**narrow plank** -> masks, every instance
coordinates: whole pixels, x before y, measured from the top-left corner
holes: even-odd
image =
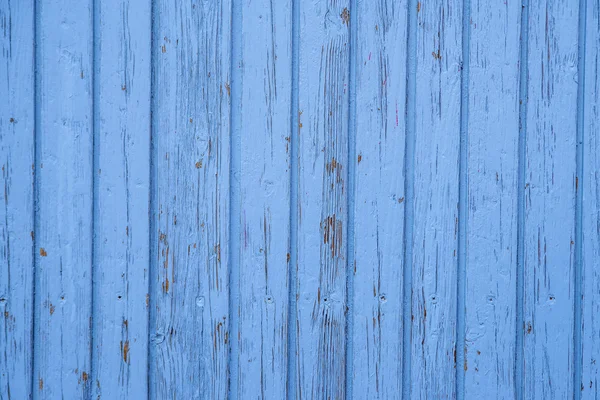
[[[33,195],[34,135],[34,10],[32,1],[11,2],[7,0],[0,0],[0,7],[0,95],[0,146],[1,184],[3,189],[0,193],[0,294],[0,383],[0,398],[27,399],[31,394],[32,369],[33,283],[33,259],[34,199]]]
[[[242,56],[240,125],[242,129],[241,136],[241,166],[239,177],[241,204],[241,222],[240,237],[234,239],[240,242],[239,309],[238,398],[286,399],[288,308],[288,274],[290,259],[290,194],[292,46],[291,33],[291,1],[258,0],[251,2],[243,2],[241,13]]]
[[[153,129],[152,134],[153,156],[152,230],[151,323],[150,398],[200,398],[221,399],[227,397],[228,367],[228,281],[229,141],[230,2],[226,0],[216,2],[160,0],[154,4],[154,72]]]
[[[38,149],[36,171],[38,183],[37,216],[35,235],[36,246],[35,253],[36,260],[34,398],[80,398],[89,396],[91,388],[91,311],[92,285],[93,131],[92,68],[93,46],[93,9],[92,0],[76,2],[37,2],[37,54],[39,129],[36,136]]]
[[[578,79],[584,79],[584,97],[583,144],[584,156],[582,185],[579,189],[583,191],[583,237],[582,280],[583,284],[582,299],[583,322],[582,331],[582,359],[575,362],[582,362],[581,399],[589,400],[600,398],[600,244],[600,172],[600,9],[600,2],[593,0],[585,1],[586,11],[585,75]]]
[[[524,394],[530,398],[559,399],[573,397],[573,323],[575,187],[576,183],[576,141],[578,30],[578,2],[547,1],[530,2],[529,18],[528,93],[527,117],[524,249],[525,256],[524,273]]]
[[[352,62],[356,65],[356,158],[348,161],[355,163],[355,207],[354,274],[354,324],[352,334],[354,352],[353,365],[353,399],[389,399],[402,398],[402,377],[403,237],[405,196],[404,189],[404,157],[405,141],[406,77],[407,1],[382,0],[374,2],[357,2],[356,48]]]
[[[450,0],[437,3],[418,2],[416,100],[416,127],[414,207],[414,222],[412,280],[412,364],[411,368],[412,398],[455,398],[455,366],[457,257],[460,121],[462,41],[462,18],[463,6],[461,0]]]
[[[471,4],[471,23],[469,89],[468,162],[468,194],[467,239],[468,247],[466,267],[466,345],[465,398],[515,398],[514,374],[516,303],[517,241],[517,198],[519,127],[519,41],[521,6],[519,2],[496,3],[474,0]]]
[[[346,172],[348,165],[348,117],[349,27],[350,13],[348,0],[329,0],[321,3],[300,2],[299,84],[298,211],[298,234],[297,287],[293,289],[297,297],[297,313],[296,317],[298,366],[296,380],[296,398],[345,398],[346,275],[347,271],[346,255],[347,207]]]
[[[95,172],[96,194],[94,257],[93,373],[92,377],[94,396],[114,399],[136,397],[147,398],[148,310],[147,304],[149,251],[148,233],[149,223],[150,97],[150,60],[151,10],[150,1],[109,0],[97,2],[95,99],[96,127],[95,148],[97,168]]]

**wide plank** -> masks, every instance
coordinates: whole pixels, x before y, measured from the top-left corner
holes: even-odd
[[[291,289],[297,298],[296,326],[297,332],[297,375],[290,378],[295,381],[296,398],[345,398],[346,289],[347,265],[347,215],[348,121],[349,93],[348,89],[350,33],[349,29],[350,13],[348,0],[329,0],[321,2],[299,2],[299,29],[298,154],[298,209],[291,211],[297,213],[297,245],[297,287]]]
[[[96,2],[95,98],[94,102],[96,121],[95,146],[95,178],[94,246],[93,375],[94,397],[121,399],[136,397],[147,397],[148,339],[149,219],[150,138],[151,1],[106,0]]]
[[[355,181],[354,198],[354,265],[350,266],[354,275],[353,325],[351,329],[353,344],[352,374],[353,399],[400,399],[402,394],[403,314],[403,273],[405,198],[405,175],[404,171],[406,132],[405,112],[406,108],[407,24],[407,1],[382,0],[370,2],[357,2],[355,34],[355,44],[352,61],[356,67],[355,125],[356,155],[348,162],[354,164]]]
[[[418,2],[417,28],[416,119],[414,166],[414,220],[412,269],[411,384],[411,399],[451,399],[455,397],[455,349],[457,322],[457,297],[459,163],[461,100],[462,32],[463,2],[459,0],[449,0],[441,2]]]
[[[240,69],[240,108],[235,111],[240,120],[239,147],[232,150],[241,153],[238,180],[231,183],[240,185],[240,215],[231,215],[240,219],[239,237],[231,238],[239,243],[240,254],[239,275],[239,323],[238,366],[238,399],[260,398],[286,399],[287,388],[288,288],[290,257],[290,199],[292,60],[292,1],[259,0],[251,2],[241,2],[241,66],[233,66]]]
[[[33,373],[33,349],[32,334],[34,309],[33,302],[34,265],[33,250],[34,210],[34,163],[35,145],[34,130],[35,126],[34,25],[34,14],[33,1],[12,2],[8,0],[0,0],[0,117],[0,164],[1,168],[0,213],[0,398],[30,399]]]
[[[517,2],[496,3],[477,0],[470,3],[469,109],[468,132],[468,199],[465,316],[466,344],[465,398],[487,398],[502,399],[515,398],[515,345],[517,254],[517,219],[519,135],[519,65],[521,4]]]
[[[35,230],[36,256],[34,398],[78,398],[89,397],[91,392],[92,258],[93,234],[93,56],[93,1],[85,0],[76,2],[65,1],[41,2],[36,3],[36,21],[37,119],[36,146],[37,212]]]
[[[546,1],[531,1],[529,7],[527,124],[525,157],[524,282],[524,394],[530,398],[561,399],[573,396],[573,342],[575,219],[576,157],[577,82],[578,36],[578,2]]]
[[[151,198],[150,349],[150,398],[190,398],[223,399],[227,397],[229,344],[229,313],[228,304],[229,206],[230,34],[231,6],[228,0],[209,2],[182,2],[171,0],[156,0],[153,5],[153,77]]]

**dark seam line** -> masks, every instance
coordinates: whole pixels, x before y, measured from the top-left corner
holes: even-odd
[[[298,104],[299,88],[299,42],[300,38],[299,29],[299,0],[292,0],[292,31],[291,35],[292,47],[292,59],[291,68],[292,76],[290,122],[291,146],[290,189],[290,230],[289,239],[290,259],[288,264],[289,294],[288,303],[287,362],[287,381],[286,390],[288,399],[296,399],[296,371],[297,355],[296,351],[297,341],[296,333],[297,309],[297,256],[298,204],[298,174],[299,116]]]
[[[355,195],[356,159],[356,62],[357,38],[357,17],[358,9],[356,0],[350,0],[350,21],[349,75],[348,84],[349,92],[348,115],[348,185],[347,222],[348,230],[347,234],[346,275],[346,321],[345,344],[345,387],[346,398],[353,399],[353,363],[354,357],[353,338],[354,316],[354,275],[355,253]]]
[[[460,112],[460,137],[459,160],[459,192],[458,215],[458,234],[457,297],[456,356],[456,399],[461,400],[465,398],[466,352],[466,298],[466,275],[468,204],[468,133],[469,111],[469,83],[470,61],[470,0],[463,0],[462,39],[461,97]]]
[[[516,311],[515,334],[515,353],[514,380],[516,400],[523,400],[524,374],[523,370],[524,364],[524,289],[525,239],[525,196],[526,162],[527,114],[528,80],[528,63],[529,9],[528,0],[523,0],[521,12],[520,30],[519,83],[519,128],[518,151],[517,220],[517,262],[516,285]]]
[[[156,293],[155,282],[156,265],[155,264],[154,250],[157,236],[155,235],[156,225],[156,213],[155,194],[156,178],[155,163],[157,158],[155,153],[157,150],[154,142],[155,138],[155,115],[156,103],[155,99],[156,81],[156,58],[154,46],[154,39],[159,36],[156,33],[156,1],[149,0],[151,4],[150,21],[150,105],[149,137],[149,168],[148,175],[149,179],[148,200],[148,210],[150,219],[148,229],[148,262],[149,266],[148,279],[148,306],[149,308],[147,318],[148,323],[147,328],[147,399],[155,398],[154,387],[154,374],[152,366],[152,361],[154,357],[154,348],[155,344],[154,335],[152,331],[156,323],[156,311],[154,297]]]
[[[412,313],[412,282],[413,250],[414,208],[414,174],[416,135],[416,77],[417,61],[416,57],[417,43],[417,0],[409,0],[407,15],[408,20],[406,50],[406,86],[405,135],[404,182],[405,201],[403,235],[404,258],[403,263],[403,323],[402,330],[403,334],[402,355],[402,380],[403,400],[409,400],[411,395],[411,379],[412,325],[411,317]]]
[[[36,370],[36,358],[35,354],[38,350],[36,344],[36,332],[37,326],[36,322],[37,316],[40,312],[37,307],[36,294],[38,283],[39,274],[37,272],[38,267],[37,250],[37,241],[36,237],[39,232],[39,215],[38,211],[39,203],[39,168],[40,144],[39,137],[41,110],[40,111],[39,86],[39,18],[38,14],[39,8],[37,0],[33,0],[33,34],[34,38],[33,61],[34,78],[33,83],[34,109],[34,142],[33,155],[34,161],[33,202],[32,260],[33,264],[32,289],[32,329],[30,334],[32,350],[31,353],[31,377],[30,398],[32,398],[36,392],[35,382]]]
[[[241,0],[232,0],[231,7],[230,58],[231,99],[230,106],[230,159],[229,182],[229,247],[229,296],[228,300],[229,314],[229,331],[230,343],[228,363],[229,376],[228,387],[229,399],[236,400],[239,396],[239,332],[239,315],[240,299],[239,284],[240,262],[240,225],[241,207],[240,184],[241,162],[241,117],[242,59],[242,5]]]
[[[94,317],[97,311],[96,298],[96,294],[97,288],[94,284],[96,271],[95,265],[96,249],[95,231],[96,223],[96,217],[98,214],[98,181],[95,176],[98,170],[99,154],[98,121],[98,109],[99,100],[98,81],[99,65],[97,61],[98,57],[100,44],[99,29],[99,5],[98,1],[92,0],[92,75],[92,162],[91,187],[92,191],[91,228],[91,263],[90,267],[91,271],[90,276],[91,283],[90,316],[90,324],[89,328],[90,336],[90,346],[89,350],[90,358],[90,379],[86,384],[93,387],[92,383],[97,379],[94,353]],[[90,390],[90,398],[92,394]]]
[[[576,196],[575,221],[575,252],[574,291],[574,353],[573,384],[574,399],[579,400],[583,389],[582,374],[583,356],[582,339],[583,323],[582,319],[583,305],[583,218],[584,150],[584,139],[585,87],[585,76],[586,26],[586,0],[579,0],[578,60],[577,114],[576,151],[576,180],[575,184]]]

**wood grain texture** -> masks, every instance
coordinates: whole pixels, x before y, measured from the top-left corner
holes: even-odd
[[[0,400],[61,398],[238,399],[417,399],[598,399],[599,395],[600,317],[600,0],[452,0],[432,1],[402,0],[54,0],[0,0],[0,319]]]
[[[517,194],[519,142],[519,41],[521,6],[518,2],[491,2],[476,0],[471,2],[469,93],[468,154],[468,189],[466,299],[466,345],[465,398],[509,399],[515,397],[514,373],[516,304],[517,242]]]
[[[240,242],[239,314],[238,399],[284,399],[287,393],[288,273],[290,262],[290,196],[292,61],[291,21],[292,17],[291,1],[260,0],[242,3],[241,15],[242,55],[241,76],[241,109],[236,111],[240,113],[241,138],[240,142],[241,168],[239,176],[241,221],[240,237],[232,238]]]
[[[421,399],[431,398],[450,399],[455,397],[455,367],[457,252],[460,122],[462,36],[462,0],[449,0],[436,3],[419,3],[417,32],[416,125],[414,207],[414,223],[412,279],[412,361],[411,372],[412,398]]]
[[[34,398],[80,398],[89,396],[92,382],[89,378],[91,371],[92,265],[93,143],[92,59],[93,53],[93,9],[91,1],[72,2],[70,1],[37,3],[37,85],[38,131],[36,135],[37,157],[37,214],[35,231],[36,259],[34,393]]]
[[[348,164],[348,115],[349,25],[350,13],[348,1],[330,0],[326,1],[305,1],[300,3],[299,84],[298,210],[292,210],[298,213],[297,286],[294,290],[297,296],[297,376],[293,377],[296,382],[296,398],[344,398],[345,392],[346,279],[347,267],[346,259],[347,201],[346,171]]]
[[[583,146],[584,151],[582,185],[580,189],[583,193],[583,237],[582,280],[583,284],[582,299],[583,320],[582,333],[582,360],[574,360],[582,363],[582,373],[580,385],[581,398],[587,400],[600,398],[600,329],[600,73],[600,3],[596,0],[589,0],[585,2],[587,20],[586,27],[585,60],[585,74],[578,79],[584,79],[584,105]]]
[[[574,231],[575,214],[577,82],[577,42],[578,11],[577,2],[541,1],[531,2],[529,13],[528,97],[527,112],[525,212],[524,319],[525,395],[536,398],[561,399],[572,396],[573,352]]]
[[[348,161],[356,164],[354,222],[355,226],[354,255],[355,262],[354,269],[354,324],[352,334],[354,352],[353,363],[353,397],[357,399],[385,399],[402,398],[402,375],[403,237],[405,196],[404,189],[404,156],[405,140],[406,78],[407,2],[382,0],[373,2],[363,1],[357,3],[356,47],[352,61],[356,66],[356,158]]]
[[[94,397],[121,399],[133,397],[147,397],[148,313],[149,218],[150,130],[150,70],[151,10],[150,1],[109,0],[96,3],[95,115],[96,119],[95,148],[95,173],[94,252],[93,371],[92,377]]]
[[[34,140],[35,97],[34,90],[34,20],[33,5],[31,1],[14,2],[2,0],[0,4],[0,117],[0,163],[2,171],[0,184],[3,188],[0,192],[0,398],[29,399],[31,391],[33,347],[31,331],[33,326],[33,260],[34,198],[33,193],[34,177],[33,173],[35,147]]]
[[[151,310],[151,338],[150,397],[157,398],[223,399],[227,397],[228,373],[228,274],[229,170],[229,112],[230,30],[231,6],[229,1],[208,2],[202,1],[183,2],[160,0],[154,3],[154,30],[152,48],[154,55],[152,144],[153,148],[152,239],[152,266],[150,302]]]

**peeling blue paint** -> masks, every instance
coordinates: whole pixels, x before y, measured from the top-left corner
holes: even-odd
[[[327,398],[378,399],[440,398],[590,399],[599,398],[600,316],[600,4],[597,0],[559,1],[403,0],[216,0],[94,0],[76,1],[0,0],[0,291],[0,399],[106,398],[277,399]]]

